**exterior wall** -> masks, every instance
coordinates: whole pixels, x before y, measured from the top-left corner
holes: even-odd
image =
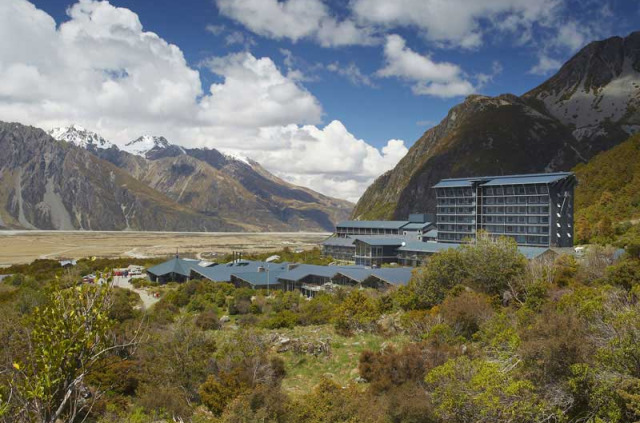
[[[332,257],[337,260],[354,261],[355,250],[355,246],[337,246],[323,245],[323,255]]]
[[[438,238],[438,242],[461,242],[465,240],[474,240],[477,230],[484,230],[497,236],[510,236],[521,246],[568,247],[573,245],[573,197],[574,182],[573,178],[567,178],[554,184],[539,184],[484,186],[436,189]]]
[[[355,264],[365,266],[380,266],[387,263],[394,263],[398,261],[398,252],[397,250],[399,246],[373,246],[359,240],[356,241]]]
[[[156,275],[149,273],[149,278],[152,282],[156,282],[159,284],[165,284],[171,282],[177,282],[181,283],[189,280],[189,278],[179,274],[171,273],[163,275]]]

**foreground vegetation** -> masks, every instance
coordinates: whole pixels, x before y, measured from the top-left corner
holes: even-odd
[[[632,244],[627,255],[614,262],[612,248],[594,247],[579,261],[567,255],[548,261],[527,262],[510,241],[482,239],[476,244],[438,254],[416,272],[408,286],[386,291],[345,289],[308,300],[293,292],[260,292],[202,280],[162,287],[163,298],[148,311],[142,310],[136,294],[121,289],[77,284],[73,276],[37,261],[0,285],[0,420],[8,422],[42,421],[141,422],[169,421],[220,422],[627,422],[640,420],[640,260]]]

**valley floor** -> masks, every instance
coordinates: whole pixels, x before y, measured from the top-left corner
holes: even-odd
[[[134,258],[160,257],[175,254],[176,248],[182,254],[206,260],[215,258],[217,254],[224,254],[234,251],[250,253],[278,250],[287,247],[294,249],[311,249],[331,234],[325,233],[301,232],[281,233],[269,232],[257,233],[145,232],[44,231],[43,231],[0,231],[0,266],[28,263],[36,259],[74,259],[93,256],[109,258],[127,256]]]

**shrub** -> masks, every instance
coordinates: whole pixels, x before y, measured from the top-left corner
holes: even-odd
[[[220,328],[220,322],[217,313],[215,309],[210,308],[205,310],[198,315],[195,320],[195,325],[203,330],[215,330]]]
[[[270,316],[261,322],[260,326],[267,329],[292,328],[297,324],[298,318],[296,314],[291,311],[287,310],[283,310]]]

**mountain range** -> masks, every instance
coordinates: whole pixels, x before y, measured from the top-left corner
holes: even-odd
[[[386,218],[405,218],[410,212],[435,211],[435,200],[432,186],[442,178],[567,170],[622,142],[640,130],[640,32],[635,32],[625,37],[615,37],[590,43],[564,64],[558,72],[539,86],[520,96],[505,94],[494,97],[472,95],[451,109],[440,123],[423,134],[396,167],[377,178],[358,201],[351,216],[357,219]]]
[[[349,202],[328,197],[306,188],[293,185],[275,176],[251,159],[228,156],[214,149],[188,149],[172,144],[163,137],[142,136],[120,148],[94,132],[75,126],[54,129],[48,133],[40,129],[19,124],[0,122],[0,150],[4,152],[0,165],[0,228],[13,229],[153,230],[180,231],[331,231],[337,221],[348,217],[353,205]]]

